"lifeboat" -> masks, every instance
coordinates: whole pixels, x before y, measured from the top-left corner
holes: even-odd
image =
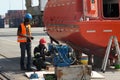
[[[102,57],[104,57],[108,42],[111,36],[116,36],[118,40],[119,43],[120,41],[120,5],[120,0],[48,0],[44,12],[44,23],[48,34],[55,39],[59,41],[64,42],[72,47],[76,50],[78,50],[87,54],[93,54]],[[113,56],[115,55],[111,54],[110,58],[115,57]]]

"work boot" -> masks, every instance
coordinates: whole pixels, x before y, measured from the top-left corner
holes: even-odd
[[[26,70],[26,68],[24,67],[19,68],[22,70]]]
[[[35,70],[31,68],[27,68],[27,71],[33,71]]]

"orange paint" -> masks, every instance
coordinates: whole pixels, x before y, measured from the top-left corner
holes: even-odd
[[[94,54],[100,56],[104,56],[105,52],[110,36],[114,36],[113,35],[117,36],[119,43],[120,41],[120,26],[119,8],[120,1],[119,0],[113,0],[109,2],[109,0],[69,0],[49,0],[46,6],[44,13],[44,23],[46,27],[48,33],[57,40],[64,42],[76,49],[85,52],[87,52],[87,54]],[[108,9],[110,3],[113,8],[114,9],[110,8]],[[113,2],[115,1],[115,3]],[[112,11],[113,9],[113,13]]]

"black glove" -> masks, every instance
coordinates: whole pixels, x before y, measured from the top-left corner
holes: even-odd
[[[35,39],[33,38],[35,37],[31,37],[31,40]]]

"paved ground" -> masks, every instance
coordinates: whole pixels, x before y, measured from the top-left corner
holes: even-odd
[[[24,72],[25,73],[24,71],[20,71],[19,64],[20,54],[19,45],[16,41],[17,37],[16,36],[17,28],[9,28],[1,29],[0,27],[0,80],[2,80],[1,78],[2,74],[9,78],[11,80],[30,80],[25,76]],[[91,79],[94,80],[120,80],[120,71],[117,71],[113,69],[106,69],[108,70],[104,73],[101,72],[100,69],[97,69],[96,71],[106,77],[104,78],[106,79]],[[33,48],[37,45],[40,38],[42,37],[46,38],[49,43],[49,39],[45,32],[43,30],[45,29],[41,28],[32,28],[32,32],[34,33],[32,33],[35,39],[32,42],[32,50],[33,52]],[[5,80],[4,78],[3,80]]]
[[[16,37],[17,28],[9,28],[1,29],[0,27],[0,72],[4,74],[9,78],[12,80],[27,80],[27,79],[24,75],[24,71],[20,71],[19,63],[20,55],[19,43],[17,43],[17,35]],[[41,28],[32,28],[32,33],[34,37],[34,40],[32,42],[32,51],[33,53],[33,48],[38,45],[39,39],[42,37],[46,38],[48,42],[49,40],[49,38],[48,37],[43,30],[45,29]]]
[[[99,70],[101,69],[94,70],[96,71],[100,74],[106,78],[103,79],[90,79],[93,80],[120,80],[120,71],[118,70],[112,69],[114,68],[109,68],[108,70],[108,67],[105,73],[104,73]]]

